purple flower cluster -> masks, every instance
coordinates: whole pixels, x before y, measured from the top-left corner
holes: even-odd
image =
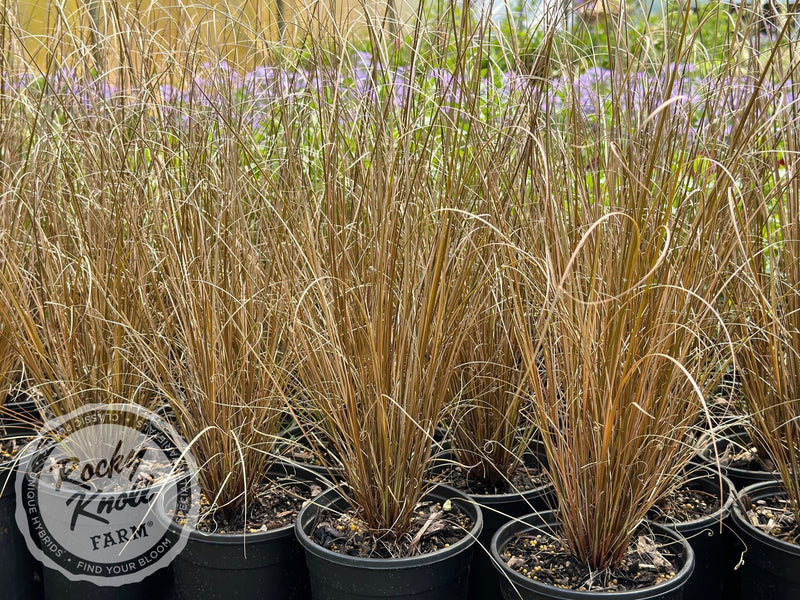
[[[242,74],[226,63],[201,65],[195,76],[179,83],[165,82],[145,90],[120,90],[105,79],[82,76],[71,69],[61,69],[44,78],[21,73],[4,79],[17,94],[46,85],[45,93],[59,98],[58,106],[68,110],[76,108],[88,116],[119,104],[146,103],[177,125],[184,125],[201,116],[239,115],[240,121],[258,134],[269,120],[267,115],[277,106],[326,102],[335,95],[356,107],[380,98],[401,106],[411,94],[419,107],[429,104],[432,108],[457,104],[468,94],[467,85],[446,68],[435,68],[413,76],[407,66],[376,68],[369,52],[354,52],[346,68],[288,68],[266,65]],[[479,101],[488,113],[524,97],[521,93],[533,84],[540,92],[539,103],[553,114],[568,110],[579,110],[589,119],[604,119],[611,107],[645,117],[669,100],[672,115],[694,124],[708,108],[718,114],[736,114],[753,96],[757,82],[744,75],[736,77],[700,74],[693,64],[669,64],[658,72],[620,72],[596,65],[576,74],[560,76],[546,81],[535,81],[528,75],[513,72],[491,73],[481,81]],[[757,92],[767,107],[787,106],[797,101],[798,93],[795,83],[781,88],[767,84]]]
[[[778,85],[767,82],[761,83],[750,75],[701,74],[693,64],[668,64],[658,72],[617,72],[597,65],[575,75],[564,75],[551,79],[541,86],[540,108],[549,110],[552,115],[562,114],[566,110],[578,110],[587,119],[600,120],[609,116],[611,108],[642,120],[668,102],[671,117],[685,124],[690,135],[700,135],[700,129],[711,126],[715,119],[727,118],[729,131],[733,119],[755,98],[762,107],[763,115],[790,108],[800,97],[800,81]],[[515,94],[532,81],[517,73],[504,73],[501,80],[506,93]]]

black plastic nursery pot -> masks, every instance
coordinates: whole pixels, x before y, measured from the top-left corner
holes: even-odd
[[[723,455],[728,448],[736,448],[745,449],[751,445],[749,436],[740,428],[735,428],[731,432],[720,435],[714,440],[707,434],[698,442],[699,450],[696,460],[716,469],[717,461],[714,446],[717,454]],[[722,471],[729,479],[737,491],[755,483],[767,481],[775,481],[779,478],[777,473],[758,469],[748,469],[726,465],[722,465]]]
[[[72,581],[56,570],[45,567],[43,576],[45,600],[172,600],[172,575],[169,566],[163,569],[139,582],[114,587],[108,586],[99,586],[93,583],[84,581]]]
[[[731,544],[728,521],[735,497],[735,491],[729,479],[710,468],[706,467],[692,473],[691,489],[702,491],[720,499],[722,503],[719,509],[712,514],[702,518],[685,522],[663,524],[668,528],[672,529],[684,536],[693,549],[695,558],[695,568],[684,589],[684,597],[688,599],[723,600],[731,600],[738,595],[738,584],[732,580],[738,555],[729,551]],[[733,589],[732,582],[737,588]]]
[[[17,433],[21,432],[28,435],[35,435],[42,423],[42,417],[37,404],[34,400],[24,397],[21,399],[14,398],[5,403],[0,411],[0,429],[6,428],[12,429]]]
[[[310,536],[320,512],[326,509],[343,512],[348,504],[337,488],[330,488],[302,509],[295,525],[295,534],[305,550],[313,600],[463,600],[467,599],[469,572],[474,544],[484,526],[481,510],[462,492],[444,485],[436,485],[424,498],[444,503],[449,499],[468,514],[474,526],[462,539],[448,547],[428,554],[403,558],[367,558],[340,554],[318,545]]]
[[[800,597],[800,546],[780,540],[753,526],[746,517],[746,510],[750,504],[764,498],[787,496],[780,482],[762,482],[747,487],[739,492],[733,506],[732,519],[746,547],[742,566],[740,567],[741,597],[747,600],[795,600]]]
[[[130,583],[107,585],[99,585],[91,581],[75,580],[68,578],[58,570],[45,564],[42,569],[43,595],[45,600],[144,600],[171,600],[171,569],[167,566],[140,580]],[[25,475],[21,490],[25,498],[34,488],[39,498],[47,498],[48,505],[56,502],[66,504],[72,492],[63,492],[43,483],[33,484],[29,475]],[[72,562],[81,558],[80,556],[70,556],[69,549],[52,550],[55,546],[47,545],[46,538],[36,537],[37,524],[29,521],[30,537],[35,539],[38,549],[53,560]],[[63,522],[62,528],[67,531],[68,521],[75,516],[69,511],[62,514],[53,514],[53,522]],[[117,492],[96,495],[98,501],[107,500],[114,504],[122,494]],[[118,525],[112,518],[110,524],[104,528],[108,531],[116,533]],[[153,517],[145,517],[145,523],[152,524]],[[157,489],[141,490],[157,495]],[[116,551],[113,547],[106,551],[111,554]],[[78,505],[71,502],[72,507]],[[76,536],[83,534],[76,532]]]
[[[717,470],[717,454],[723,457],[726,452],[744,450],[751,446],[750,438],[743,427],[737,425],[713,439],[708,433],[699,442],[700,449],[696,458],[697,462],[707,465],[713,471]],[[731,482],[734,488],[734,497],[738,491],[756,483],[767,482],[775,482],[779,477],[778,473],[764,470],[760,468],[743,468],[730,465],[721,465],[721,469]],[[728,528],[723,535],[726,542],[724,559],[726,563],[736,565],[745,549],[741,541],[734,531],[733,516],[730,511],[727,522]],[[748,600],[740,595],[740,587],[741,569],[730,571],[724,581],[726,600]]]
[[[23,536],[16,523],[15,515],[17,506],[16,491],[17,457],[0,457],[0,597],[10,600],[32,600],[42,597],[42,568],[29,551]],[[13,401],[5,405],[0,413],[0,439],[19,439],[21,444],[23,439],[36,434],[39,414],[33,401],[19,402]]]
[[[272,600],[305,600],[310,598],[308,577],[303,550],[295,537],[293,524],[269,531],[244,534],[205,534],[192,529],[185,547],[173,563],[175,600],[240,600],[266,597]],[[278,463],[267,472],[267,478],[290,479],[295,483],[325,487],[330,484],[325,480],[288,464]]]
[[[549,483],[523,492],[492,495],[469,494],[470,498],[480,506],[483,516],[484,526],[478,540],[471,563],[469,585],[469,600],[501,600],[500,582],[499,574],[494,565],[489,549],[492,538],[498,529],[512,518],[520,517],[533,511],[545,511],[553,507],[553,485]]]
[[[684,588],[694,569],[694,554],[690,545],[679,533],[655,523],[650,524],[651,529],[659,537],[659,542],[669,546],[682,559],[682,566],[673,578],[650,587],[622,592],[580,591],[557,588],[529,578],[508,567],[501,557],[501,552],[519,534],[533,530],[554,531],[558,525],[555,511],[545,511],[527,515],[519,519],[510,521],[498,530],[492,540],[490,548],[496,567],[500,573],[501,588],[505,600],[596,600],[612,598],[618,600],[690,600],[689,596],[684,596]]]
[[[17,503],[15,486],[16,466],[15,461],[0,463],[0,597],[9,600],[32,600],[42,597],[42,566],[34,559],[27,548],[25,540],[16,523],[15,516]],[[0,430],[0,435],[9,435],[8,430]]]

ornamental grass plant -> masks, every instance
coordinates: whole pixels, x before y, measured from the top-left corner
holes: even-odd
[[[151,375],[143,371],[138,337],[148,319],[147,308],[151,300],[153,263],[141,241],[151,236],[154,226],[152,198],[156,190],[153,164],[146,159],[161,140],[149,128],[155,108],[151,100],[155,83],[143,77],[142,64],[131,61],[131,45],[147,41],[132,34],[143,31],[132,19],[124,23],[127,34],[115,39],[93,37],[92,43],[72,35],[67,45],[60,39],[40,39],[52,57],[42,68],[21,41],[24,36],[14,18],[14,5],[4,5],[0,36],[2,51],[0,178],[4,239],[0,292],[3,298],[0,318],[8,329],[22,367],[23,386],[41,402],[44,416],[60,416],[91,403],[133,402],[152,408],[155,392]],[[92,58],[104,54],[118,63],[105,72]]]
[[[780,474],[780,479],[789,500],[788,507],[796,523],[800,523],[800,482],[797,475],[800,471],[800,343],[800,204],[798,110],[794,103],[776,111],[762,125],[763,136],[776,151],[764,154],[758,162],[752,161],[745,186],[761,191],[742,198],[735,206],[737,229],[741,243],[736,272],[731,284],[731,301],[735,309],[733,321],[737,339],[737,372],[741,386],[740,398],[746,415],[745,426],[761,458]],[[783,91],[788,95],[797,95],[797,81],[789,81]],[[785,64],[786,69],[797,70],[797,57],[793,54]]]
[[[273,446],[284,422],[287,369],[287,330],[290,320],[286,310],[286,286],[278,277],[271,250],[252,241],[244,208],[236,195],[210,189],[193,198],[175,201],[161,207],[166,218],[163,234],[150,241],[158,259],[159,303],[153,307],[149,331],[158,331],[158,340],[143,339],[151,351],[148,368],[158,376],[158,390],[170,408],[182,436],[191,442],[191,451],[199,466],[199,484],[209,504],[206,508],[224,530],[224,523],[246,512],[264,481],[266,471],[274,461]]]
[[[286,316],[282,311],[285,290],[271,278],[275,271],[269,233],[258,216],[258,169],[266,164],[254,134],[242,135],[243,121],[253,115],[254,105],[237,101],[233,70],[217,57],[216,66],[202,62],[215,54],[210,48],[171,54],[149,37],[143,22],[124,14],[119,38],[96,39],[110,66],[108,71],[95,71],[94,50],[75,38],[74,67],[40,71],[24,53],[12,54],[2,78],[3,127],[9,134],[0,141],[3,232],[0,320],[11,333],[12,357],[20,356],[25,385],[40,402],[46,416],[60,416],[91,403],[135,402],[173,417],[201,466],[200,483],[210,505],[225,519],[246,505],[271,461],[270,450],[282,414]],[[181,61],[178,67],[163,68],[164,60]]]
[[[236,68],[220,59],[196,64],[212,49],[204,49],[182,65],[196,75],[187,81],[171,70],[163,78],[174,83],[157,86],[158,99],[147,104],[151,120],[142,141],[152,152],[149,164],[154,189],[149,204],[156,227],[140,243],[152,266],[148,283],[153,295],[139,297],[146,322],[135,331],[142,367],[197,461],[199,483],[204,499],[201,527],[207,531],[256,530],[263,524],[251,521],[258,495],[264,491],[266,474],[275,461],[274,444],[287,419],[286,395],[292,367],[287,334],[291,324],[288,300],[289,284],[280,261],[292,254],[280,246],[285,234],[271,200],[278,174],[273,175],[275,162],[280,162],[279,136],[269,137],[270,130],[279,130],[296,90],[269,79],[269,71],[257,71],[244,81]]]
[[[569,62],[562,59],[560,72],[569,80],[561,111],[546,111],[550,127],[532,132],[536,150],[528,155],[533,200],[518,207],[528,221],[510,255],[517,274],[515,327],[533,397],[534,417],[541,434],[554,487],[562,533],[570,551],[597,576],[584,583],[587,589],[609,586],[611,568],[619,565],[648,511],[680,482],[680,473],[695,452],[691,433],[699,418],[709,418],[705,400],[718,385],[735,347],[723,317],[727,298],[723,295],[737,238],[729,206],[766,199],[764,187],[750,185],[753,164],[770,158],[771,146],[764,138],[766,117],[780,111],[778,90],[788,74],[776,68],[781,59],[777,45],[757,58],[742,29],[739,50],[730,50],[724,61],[700,79],[687,76],[686,63],[702,49],[688,25],[688,8],[664,35],[670,49],[659,57],[640,45],[622,16],[612,23],[620,47],[607,49],[609,87],[570,72]]]
[[[365,93],[353,101],[323,86],[320,93],[329,101],[317,101],[319,146],[324,151],[319,171],[313,172],[310,161],[298,160],[298,179],[304,180],[309,199],[292,227],[302,256],[296,293],[294,343],[304,401],[295,415],[309,438],[326,441],[317,453],[333,468],[341,468],[341,491],[364,529],[377,538],[381,554],[397,556],[413,552],[411,524],[417,505],[431,487],[429,476],[435,432],[452,393],[454,375],[478,311],[470,305],[493,265],[485,264],[486,220],[482,211],[493,161],[508,160],[506,155],[492,154],[504,135],[496,121],[504,116],[487,98],[480,61],[485,55],[485,28],[454,12],[443,15],[445,19],[463,18],[451,33],[418,27],[409,46],[400,49],[410,57],[403,68],[396,67],[398,59],[391,34],[380,28],[373,29],[373,51],[365,79]],[[331,65],[335,82],[340,64]],[[432,88],[427,73],[436,72]]]
[[[342,469],[341,490],[361,521],[397,555],[415,506],[427,490],[434,430],[446,417],[463,463],[492,482],[508,478],[537,427],[546,451],[566,538],[577,557],[599,572],[618,562],[645,513],[671,488],[693,450],[688,436],[731,359],[733,345],[723,317],[739,306],[740,364],[754,401],[765,399],[752,420],[764,432],[785,428],[774,448],[794,448],[791,377],[796,378],[796,258],[796,53],[788,25],[777,41],[760,38],[757,25],[737,18],[712,27],[722,13],[669,12],[661,26],[630,27],[625,14],[610,17],[585,45],[568,15],[547,16],[530,36],[497,37],[503,32],[474,6],[443,3],[409,28],[383,27],[381,15],[368,13],[367,41],[299,36],[301,48],[289,49],[260,38],[240,61],[189,41],[172,51],[131,13],[117,12],[113,35],[50,40],[53,60],[40,71],[21,47],[5,4],[0,32],[0,344],[10,344],[24,381],[41,399],[47,414],[61,415],[90,402],[134,401],[155,408],[166,402],[199,461],[206,498],[224,520],[245,507],[268,466],[284,409],[291,411],[331,470]],[[732,31],[718,47],[704,47],[709,32]],[[787,454],[785,473],[797,472]]]
[[[517,491],[512,480],[518,467],[525,464],[526,455],[536,435],[530,408],[530,394],[525,393],[524,370],[513,327],[513,288],[507,272],[498,263],[503,254],[494,245],[491,259],[482,272],[487,279],[472,296],[469,308],[473,313],[472,324],[465,332],[454,375],[454,398],[444,419],[449,443],[456,463],[464,469],[469,488],[488,493]]]
[[[148,258],[134,248],[124,232],[131,216],[124,214],[135,205],[95,196],[104,187],[86,181],[85,174],[76,173],[72,182],[62,178],[58,168],[52,169],[52,157],[46,153],[31,166],[42,168],[42,179],[32,177],[22,182],[20,188],[31,182],[43,186],[36,196],[27,190],[13,190],[10,196],[18,198],[19,219],[28,221],[30,228],[16,227],[3,252],[3,271],[0,283],[4,300],[0,309],[3,321],[13,345],[9,355],[20,358],[24,386],[29,394],[42,403],[42,413],[47,416],[61,416],[89,403],[135,402],[144,406],[152,406],[154,392],[149,377],[141,371],[141,359],[131,333],[143,324],[138,295],[147,295]]]
[[[348,262],[344,256],[328,263],[334,273],[319,273],[298,299],[295,338],[299,355],[298,371],[310,412],[298,413],[301,427],[306,424],[300,414],[312,416],[310,427],[320,429],[327,444],[325,450],[336,458],[345,484],[341,489],[367,530],[379,536],[392,554],[397,543],[408,533],[414,510],[431,484],[427,481],[435,430],[448,397],[450,375],[455,365],[464,300],[462,266],[450,244],[456,227],[447,216],[435,226],[434,241],[414,239],[420,230],[409,231],[412,213],[416,224],[425,219],[425,209],[396,199],[388,202],[377,236],[362,241],[358,253],[369,260]],[[347,247],[355,249],[357,242],[349,240]],[[402,246],[403,256],[396,254]]]

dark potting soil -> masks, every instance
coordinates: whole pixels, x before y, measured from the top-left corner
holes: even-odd
[[[351,509],[341,514],[327,510],[321,511],[313,530],[311,537],[315,542],[328,549],[341,554],[366,558],[378,558],[407,557],[425,554],[448,547],[464,538],[474,525],[467,513],[448,501],[443,505],[437,502],[427,501],[416,505],[411,530],[408,535],[397,538],[389,532],[383,535],[376,535],[367,531],[364,524]]]
[[[648,514],[648,518],[656,522],[666,524],[685,523],[706,517],[719,510],[721,503],[720,497],[710,493],[692,488],[692,482],[689,481],[659,502]]]
[[[528,491],[545,485],[548,481],[547,475],[536,457],[532,455],[526,457],[525,462],[518,465],[509,479],[503,479],[495,483],[486,482],[472,474],[468,468],[462,465],[452,465],[445,470],[442,476],[442,481],[448,485],[472,495],[494,495]]]
[[[118,472],[116,476],[110,477],[97,477],[84,481],[81,477],[80,463],[74,470],[71,465],[61,466],[51,458],[41,466],[41,470],[32,470],[31,475],[37,477],[40,481],[60,490],[66,480],[74,486],[83,483],[90,486],[95,491],[109,494],[129,491],[133,489],[142,489],[157,485],[175,476],[171,471],[172,466],[157,458],[152,459],[146,457],[142,459],[137,459],[130,463],[124,463],[123,470]]]
[[[672,578],[680,568],[676,557],[646,533],[635,536],[628,551],[619,567],[603,571],[593,571],[576,559],[561,540],[543,533],[519,534],[517,539],[503,549],[501,555],[509,567],[530,578],[552,586],[579,591],[617,592],[648,587]]]
[[[800,544],[800,531],[788,499],[777,495],[751,502],[746,514],[749,522],[754,526],[764,532],[783,541],[795,544]]]
[[[247,501],[247,518],[245,519],[244,506],[235,514],[227,519],[222,516],[219,511],[209,512],[210,500],[203,494],[201,498],[201,512],[204,516],[198,522],[197,529],[204,533],[230,534],[259,533],[277,529],[294,523],[300,510],[305,502],[321,493],[322,489],[317,483],[303,483],[287,481],[265,480]]]

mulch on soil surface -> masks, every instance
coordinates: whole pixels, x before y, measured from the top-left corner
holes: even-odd
[[[752,525],[765,533],[783,541],[794,544],[800,544],[800,531],[788,499],[780,496],[774,496],[751,502],[746,513],[747,518]]]
[[[445,470],[441,478],[444,483],[472,495],[496,495],[523,492],[538,488],[549,482],[546,474],[536,457],[532,455],[527,457],[524,463],[519,465],[511,476],[510,481],[504,480],[495,484],[491,484],[471,475],[468,468],[462,465],[452,465]]]
[[[667,524],[674,524],[685,523],[706,517],[719,510],[721,506],[721,500],[719,496],[700,490],[691,488],[693,482],[689,481],[658,503],[648,514],[648,518],[656,522]]]
[[[592,591],[615,592],[637,589],[651,586],[674,577],[680,566],[677,558],[666,547],[654,540],[652,536],[644,532],[635,536],[621,565],[617,568],[600,572],[591,570],[574,557],[562,541],[547,534],[530,532],[518,535],[515,540],[502,549],[501,556],[509,567],[529,578],[551,586],[578,591]]]
[[[285,480],[266,480],[260,485],[255,493],[247,502],[247,516],[245,520],[244,507],[230,519],[223,519],[218,512],[208,513],[210,501],[204,494],[201,499],[201,518],[196,528],[203,533],[229,534],[258,533],[269,531],[294,524],[298,514],[304,503],[322,492],[322,487],[315,483],[307,483]]]
[[[466,537],[474,524],[468,514],[449,501],[443,504],[431,501],[426,501],[416,505],[410,533],[397,539],[390,531],[383,535],[378,535],[368,532],[363,522],[350,510],[340,514],[327,510],[321,511],[310,537],[317,543],[325,548],[341,554],[366,558],[385,558],[414,556],[429,553],[448,547]]]
[[[726,443],[725,447],[719,450],[719,458],[721,466],[753,471],[757,471],[770,472],[774,470],[773,466],[768,459],[760,457],[755,446],[744,448],[739,445],[731,443]],[[714,455],[712,451],[709,456],[714,460]]]

